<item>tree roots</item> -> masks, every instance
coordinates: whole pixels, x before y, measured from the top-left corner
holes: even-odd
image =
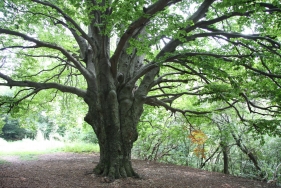
[[[127,164],[117,167],[119,166],[111,166],[100,163],[94,168],[93,173],[99,176],[104,177],[103,180],[103,182],[107,183],[111,183],[112,182],[116,179],[125,178],[129,177],[140,178],[140,177],[133,169],[130,163],[125,163]]]

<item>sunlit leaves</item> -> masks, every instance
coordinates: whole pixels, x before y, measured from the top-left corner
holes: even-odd
[[[189,137],[194,144],[202,145],[206,142],[208,138],[205,134],[205,133],[200,130],[193,130],[188,137],[188,139]]]
[[[206,157],[205,155],[206,149],[204,148],[204,144],[207,140],[208,138],[205,134],[205,133],[200,130],[193,130],[188,137],[194,145],[195,143],[196,145],[196,146],[194,150],[193,150],[196,156],[199,157],[205,158]]]

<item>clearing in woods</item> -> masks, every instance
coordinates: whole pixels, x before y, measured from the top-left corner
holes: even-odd
[[[141,177],[140,179],[130,178],[116,180],[112,183],[105,183],[106,179],[89,173],[97,163],[100,155],[96,154],[59,153],[54,153],[39,155],[29,160],[23,159],[13,156],[0,157],[0,188],[7,188],[17,187],[28,188],[42,188],[48,187],[53,188],[57,187],[60,188],[64,187],[71,188],[103,187],[138,188],[174,188],[232,188],[272,188],[277,186],[263,182],[227,175],[221,173],[211,172],[201,170],[184,166],[179,166],[168,164],[158,163],[139,160],[133,160],[133,166]]]

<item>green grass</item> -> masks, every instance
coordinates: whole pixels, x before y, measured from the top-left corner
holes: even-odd
[[[0,156],[3,155],[24,155],[22,156],[31,155],[37,155],[46,153],[50,153],[55,151],[63,147],[64,143],[56,141],[47,141],[49,140],[39,141],[27,139],[24,139],[24,140],[12,142],[8,142],[2,141],[0,143],[1,152],[0,150]]]
[[[3,164],[9,164],[11,162],[5,161],[7,160],[0,159],[0,165]]]
[[[96,144],[80,142],[76,142],[67,144],[63,147],[63,151],[68,152],[82,153],[85,152],[97,152],[95,153],[99,152],[99,146]]]
[[[27,158],[24,156],[39,155],[49,153],[57,152],[53,150],[39,151],[32,151],[34,150],[28,151],[14,151],[8,150],[10,151],[0,151],[0,156],[19,156],[21,157],[22,155],[22,158]]]
[[[67,143],[60,141],[56,141],[44,140],[38,141],[34,140],[26,139],[19,141],[11,142],[7,142],[2,139],[0,139],[0,156],[19,156],[21,160],[36,160],[38,155],[43,154],[59,152],[73,152],[77,153],[88,152],[99,152],[99,146],[96,144],[81,142],[75,142]]]
[[[22,160],[36,160],[39,158],[37,156],[40,154],[21,154],[19,156],[21,161]]]

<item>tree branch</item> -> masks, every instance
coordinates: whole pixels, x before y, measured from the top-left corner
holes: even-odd
[[[253,68],[252,66],[245,64],[241,64],[241,66],[245,66],[244,67],[260,74],[271,78],[281,78],[281,75],[274,74],[265,72],[257,69],[258,68]]]
[[[18,54],[23,55],[25,56],[39,58],[43,57],[44,59],[44,57],[52,59],[56,59],[60,61],[73,68],[77,69],[75,66],[66,60],[62,58],[57,55],[58,56],[50,55],[32,55],[24,53],[20,53]],[[72,56],[76,58],[73,54]],[[49,71],[47,70],[42,70],[45,71]],[[58,66],[60,66],[59,64]]]
[[[184,110],[172,107],[164,102],[155,98],[148,98],[145,100],[145,104],[152,106],[161,106],[165,108],[167,110],[169,110],[174,113],[177,112],[181,113],[182,114],[190,113],[195,114],[203,114],[212,113],[209,111],[203,111],[201,112],[188,110]]]
[[[138,95],[141,97],[146,96],[149,91],[151,88],[155,77],[159,72],[159,68],[157,64],[158,63],[163,63],[158,61],[160,61],[162,57],[164,57],[166,53],[172,52],[175,51],[176,47],[183,43],[179,40],[177,39],[173,39],[165,45],[152,62],[148,64],[154,64],[156,65],[155,68],[150,70],[145,76],[140,85],[140,89],[137,94]],[[200,6],[197,10],[192,16],[188,18],[188,20],[193,22],[194,24],[198,22],[201,18],[205,16],[205,14],[208,10],[208,9],[214,1],[215,0],[205,0]]]
[[[128,84],[128,85],[133,84],[141,77],[151,70],[152,69],[158,67],[154,64],[148,64],[146,65],[141,68],[140,69],[133,78],[131,78]]]
[[[192,36],[190,36],[186,38],[188,41],[193,40],[198,37],[215,36],[219,35],[224,36],[227,38],[242,38],[254,40],[264,40],[270,43],[271,43],[272,47],[279,49],[281,46],[281,44],[275,41],[270,37],[264,36],[259,35],[261,34],[253,34],[249,35],[233,32],[227,32],[220,30],[208,27],[202,27],[200,28],[205,29],[212,32],[210,33],[208,33],[196,34]]]
[[[255,102],[250,101],[247,96],[243,93],[241,93],[241,94],[246,101],[248,106],[248,108],[250,112],[251,113],[255,113],[260,114],[262,113],[257,112],[253,110],[252,110],[250,106],[254,107],[254,108],[266,111],[278,113],[280,111],[274,110],[272,110],[272,108],[276,108],[280,109],[280,106],[272,106],[262,107],[255,104],[253,103]],[[264,115],[266,114],[261,114]]]
[[[38,46],[37,45],[29,46],[23,46],[18,45],[14,46],[11,46],[0,48],[0,51],[3,51],[9,49],[20,48],[25,49],[34,48],[38,48]]]
[[[37,47],[45,47],[56,50],[60,51],[66,58],[73,62],[76,67],[86,79],[91,79],[90,72],[75,58],[66,50],[63,48],[54,44],[49,43],[37,40],[24,34],[19,32],[6,29],[0,28],[0,34],[6,34],[21,37],[25,40],[28,41],[35,43]]]
[[[230,60],[226,58],[245,58],[254,56],[252,54],[246,55],[226,54],[218,54],[202,52],[186,52],[188,53],[184,53],[170,57],[165,61],[171,61],[175,60],[179,58],[186,58],[188,55],[188,57],[193,56],[207,56],[214,57],[220,59],[222,59],[226,61],[230,61]]]
[[[44,2],[37,0],[32,0],[32,1],[42,5],[50,7],[54,9],[63,16],[65,20],[71,23],[80,34],[81,32],[82,37],[87,40],[87,41],[94,49],[94,45],[91,39],[81,28],[72,18],[65,13],[58,7],[53,4],[52,4],[49,2],[44,1]],[[85,49],[85,43],[83,39],[77,34],[75,30],[67,26],[70,31],[71,31],[77,42],[80,47],[81,51],[83,49]]]
[[[204,17],[209,8],[215,0],[205,0],[200,6],[196,12],[190,17],[186,20],[188,21],[192,21],[195,25],[202,17]],[[166,53],[175,51],[176,47],[184,43],[177,39],[174,39],[172,40],[166,44],[158,54],[156,58],[157,59],[164,56]],[[186,31],[191,28],[189,24],[186,28],[180,30]]]
[[[177,96],[181,95],[179,96],[186,95],[190,95],[195,96],[193,95],[199,96],[211,94],[214,94],[210,92],[211,93],[196,93],[186,92],[182,92],[180,93],[175,93],[177,94],[173,93],[168,93],[156,95],[148,96],[147,95],[146,99],[155,98],[161,97],[172,96]]]
[[[111,66],[111,70],[114,76],[114,78],[117,74],[117,66],[120,55],[125,46],[129,39],[144,28],[144,27],[156,13],[161,11],[165,9],[165,7],[170,6],[172,2],[173,3],[179,2],[179,0],[178,1],[164,0],[158,0],[158,1],[146,8],[145,15],[144,15],[137,20],[130,24],[128,28],[125,32],[121,37],[119,42],[114,53],[110,59]]]
[[[75,94],[80,97],[83,98],[86,96],[86,91],[74,87],[62,85],[57,83],[41,83],[29,81],[16,81],[14,80],[10,77],[1,73],[0,74],[0,78],[1,78],[7,81],[7,83],[0,83],[0,85],[4,86],[8,86],[13,87],[13,86],[24,87],[32,87],[40,90],[47,89],[56,89],[62,92],[66,92]]]
[[[165,101],[163,101],[159,100],[155,98],[149,98],[147,97],[145,101],[145,104],[152,106],[161,106],[163,107],[167,110],[169,110],[174,113],[177,112],[178,112],[184,115],[187,113],[195,114],[200,115],[211,113],[217,111],[222,111],[230,108],[238,101],[234,101],[232,104],[228,103],[230,105],[222,108],[221,108],[209,111],[200,111],[184,110],[176,108],[173,107],[165,103]],[[166,101],[166,102],[170,103],[169,102],[171,101]]]

